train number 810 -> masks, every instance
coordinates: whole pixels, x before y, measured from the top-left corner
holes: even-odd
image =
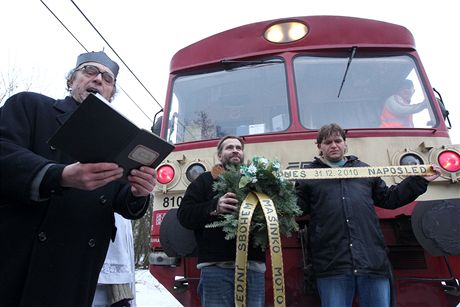
[[[180,196],[178,196],[164,197],[163,202],[163,207],[166,208],[170,208],[179,207],[183,197],[181,194]]]

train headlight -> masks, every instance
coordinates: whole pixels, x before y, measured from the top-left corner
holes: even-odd
[[[441,167],[445,170],[451,172],[456,172],[460,170],[460,156],[458,152],[447,150],[440,153],[439,152],[438,158],[438,162]]]
[[[265,31],[264,36],[268,41],[275,43],[284,43],[293,42],[301,39],[307,35],[308,31],[308,27],[304,24],[300,22],[294,21],[286,22],[275,24],[271,26]]]
[[[198,176],[206,171],[205,167],[202,164],[198,163],[193,163],[195,164],[191,164],[187,169],[185,174],[187,179],[191,182],[193,182]]]
[[[418,155],[414,153],[406,153],[408,154],[404,154],[400,157],[399,162],[400,165],[419,165],[424,164],[423,159]]]
[[[412,150],[408,148],[406,148],[402,150],[394,153],[391,159],[391,165],[396,165],[394,166],[400,165],[404,166],[419,165],[423,165],[427,164],[423,154],[415,150]],[[394,177],[393,177],[395,182],[397,183],[401,182],[404,178],[404,176],[396,176]]]
[[[157,169],[157,181],[160,183],[165,185],[169,183],[173,180],[175,175],[175,171],[173,167],[170,165],[166,164],[161,166]]]

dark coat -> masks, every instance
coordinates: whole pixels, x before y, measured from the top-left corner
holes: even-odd
[[[69,188],[60,189],[59,178],[65,165],[76,161],[48,145],[47,141],[57,129],[77,107],[77,103],[69,96],[64,100],[55,100],[36,93],[20,93],[10,98],[0,110],[0,306],[91,306],[100,270],[104,262],[110,238],[114,239],[116,231],[113,212],[118,212],[126,218],[133,219],[143,217],[148,205],[147,198],[136,198],[131,194],[129,184],[120,181],[114,182],[93,191],[87,191]],[[30,195],[32,178],[48,163],[57,163],[46,173],[39,191],[48,196],[44,201],[36,202],[31,200]]]
[[[422,176],[405,178],[400,184],[387,187],[384,181],[380,178],[333,179],[319,180],[301,180],[295,183],[298,197],[298,204],[305,212],[310,214],[310,222],[309,229],[313,269],[317,276],[335,275],[349,273],[360,275],[388,275],[388,261],[386,253],[386,248],[378,217],[373,205],[388,209],[395,209],[411,202],[426,191],[428,183]],[[369,166],[350,155],[344,167],[358,167]],[[317,158],[307,167],[312,168],[329,168]]]
[[[193,230],[198,248],[198,263],[209,262],[235,261],[236,253],[236,240],[225,240],[225,233],[221,227],[215,228],[205,228],[205,225],[219,218],[210,215],[211,212],[216,209],[218,200],[215,196],[217,192],[213,191],[213,178],[210,172],[205,172],[192,182],[187,188],[177,213],[178,220],[184,227]],[[259,248],[253,248],[250,243],[248,254],[248,260],[265,261],[265,253]]]

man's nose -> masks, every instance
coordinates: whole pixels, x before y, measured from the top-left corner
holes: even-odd
[[[101,83],[103,82],[102,73],[98,73],[95,77],[94,75],[94,80],[96,80]]]
[[[336,147],[338,146],[338,143],[337,143],[333,141],[331,144],[331,146]]]

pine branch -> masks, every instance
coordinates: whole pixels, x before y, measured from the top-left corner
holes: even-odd
[[[257,192],[266,194],[272,199],[278,216],[280,234],[287,236],[291,236],[292,232],[298,231],[299,227],[294,218],[302,214],[301,209],[297,205],[297,200],[293,184],[289,181],[285,181],[279,174],[279,169],[280,165],[278,161],[271,161],[267,159],[259,157],[253,157],[252,162],[247,165],[243,165],[240,167],[230,166],[221,174],[213,185],[213,190],[217,192],[216,199],[228,192],[235,193],[238,201],[238,211],[241,204],[249,192]],[[254,212],[250,227],[250,236],[251,244],[256,247],[266,248],[268,244],[268,235],[265,217],[260,206],[257,206]],[[208,228],[216,228],[221,227],[226,234],[226,240],[235,239],[238,225],[238,218],[236,214],[226,214],[220,215],[221,219],[210,223],[205,226]]]

